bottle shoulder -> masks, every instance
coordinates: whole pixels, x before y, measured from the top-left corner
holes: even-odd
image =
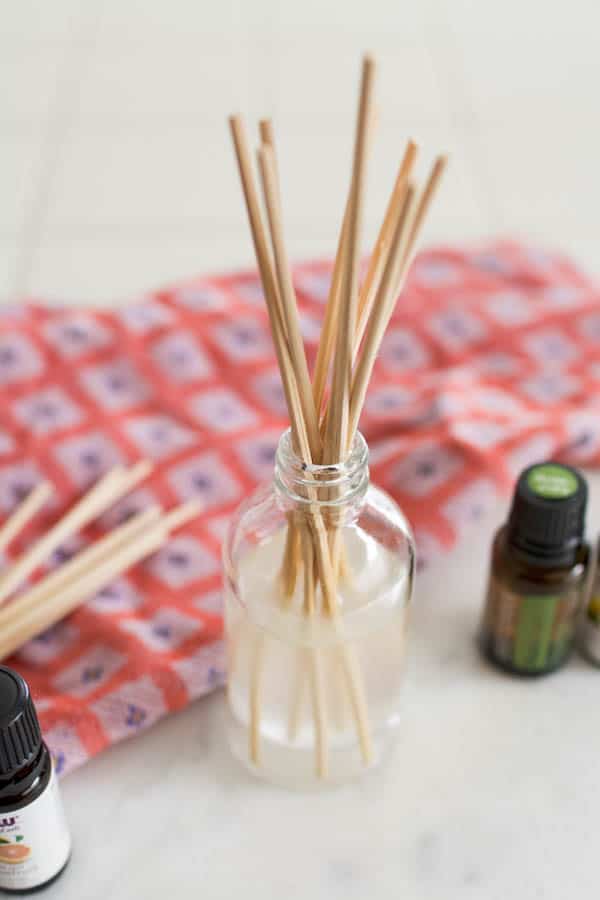
[[[249,532],[263,535],[277,531],[290,515],[297,515],[301,518],[318,514],[327,519],[335,512],[338,523],[344,525],[362,521],[376,520],[379,524],[404,533],[412,538],[410,526],[405,516],[393,498],[382,489],[370,482],[366,482],[364,491],[356,495],[347,503],[338,500],[333,503],[330,496],[309,501],[280,492],[271,480],[260,484],[239,506],[231,519],[227,539],[233,543],[242,535]]]
[[[265,483],[257,488],[240,506],[231,520],[227,534],[222,546],[222,556],[226,581],[237,579],[240,562],[249,552],[254,553],[258,545],[281,545],[281,536],[292,522],[299,523],[321,521],[326,530],[335,528],[363,544],[390,551],[412,571],[414,564],[414,541],[410,526],[397,504],[386,492],[368,482],[360,497],[355,496],[351,503],[335,502],[296,502],[285,496],[271,483]]]
[[[536,564],[534,560],[523,558],[511,548],[506,539],[506,526],[502,526],[496,533],[493,541],[491,567],[495,578],[523,590],[529,586],[533,589],[566,588],[580,583],[585,578],[588,571],[591,554],[590,546],[584,541],[576,550],[572,563],[568,565],[552,566],[544,563]]]

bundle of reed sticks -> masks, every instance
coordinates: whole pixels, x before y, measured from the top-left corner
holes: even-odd
[[[257,191],[247,136],[240,116],[231,116],[230,125],[253,242],[289,415],[294,449],[310,474],[310,466],[342,464],[352,445],[377,354],[415,251],[417,240],[446,164],[445,156],[437,156],[422,188],[418,190],[413,174],[418,148],[412,140],[407,143],[364,279],[360,282],[360,268],[366,169],[373,124],[373,90],[375,62],[368,56],[363,59],[351,176],[314,369],[311,377],[300,329],[297,301],[283,232],[282,201],[273,128],[270,120],[261,121],[258,166],[264,204],[263,212]],[[296,589],[299,573],[303,569],[303,611],[310,621],[321,615],[328,618],[338,630],[340,663],[365,765],[372,759],[367,702],[360,670],[351,645],[344,638],[337,588],[338,578],[344,574],[344,550],[335,516],[318,508],[318,486],[307,488],[308,513],[302,517],[289,515],[281,576],[281,601],[284,606]],[[315,740],[316,773],[323,778],[328,772],[328,716],[319,649],[311,650],[306,668],[311,687]],[[260,764],[261,679],[264,642],[258,642],[249,693],[250,706],[249,755],[255,766]]]
[[[80,500],[22,555],[9,564],[0,574],[0,636],[0,661],[20,648],[23,644],[60,620],[136,563],[157,550],[168,538],[170,533],[198,515],[201,509],[196,501],[190,501],[164,514],[159,506],[153,506],[135,515],[96,542],[85,548],[39,580],[34,586],[19,592],[24,581],[80,530],[106,511],[148,476],[152,469],[151,462],[144,460],[131,467],[116,466],[106,473]],[[18,534],[43,507],[52,494],[52,485],[42,481],[18,506],[0,529],[0,551],[4,551]]]

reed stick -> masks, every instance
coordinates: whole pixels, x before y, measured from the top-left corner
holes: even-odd
[[[279,578],[282,594],[282,600],[285,605],[289,605],[294,594],[296,588],[298,569],[301,562],[301,546],[299,529],[294,520],[293,512],[287,513],[287,523],[285,544],[281,568]]]
[[[348,255],[348,224],[350,200],[350,195],[346,202],[335,255],[331,282],[325,309],[324,319],[318,346],[313,379],[313,392],[318,416],[321,413],[334,346],[334,339],[336,331],[343,277]],[[368,156],[372,145],[376,118],[376,110],[373,105],[372,113],[365,124],[366,131],[365,152]],[[362,302],[359,298],[359,310],[362,310]]]
[[[347,259],[344,265],[343,289],[339,305],[337,335],[331,392],[326,417],[323,462],[331,464],[338,464],[346,455],[353,346],[358,307],[358,286],[360,255],[360,244],[368,130],[368,125],[372,120],[372,97],[375,64],[370,57],[364,57],[362,69],[360,95],[355,138],[347,226]],[[333,521],[329,536],[330,555],[336,576],[340,567],[341,549],[340,531]]]
[[[283,383],[291,424],[294,443],[301,457],[308,465],[313,464],[307,427],[303,417],[296,376],[284,332],[284,322],[280,310],[276,283],[271,266],[259,204],[254,182],[245,132],[240,117],[233,117],[230,122],[244,196],[258,264],[261,275],[272,335]],[[260,638],[255,651],[251,676],[250,699],[249,755],[252,761],[256,762],[260,755],[261,676],[263,664],[264,639]],[[316,552],[322,577],[322,590],[327,603],[332,607],[335,601],[335,589],[324,526],[319,516],[315,515],[312,525],[314,531]]]
[[[195,501],[184,504],[158,519],[147,527],[139,528],[139,521],[129,521],[115,531],[120,532],[120,541],[114,547],[114,534],[104,539],[105,553],[101,560],[81,574],[81,559],[65,564],[64,569],[74,566],[77,575],[62,585],[60,590],[41,601],[32,603],[26,594],[15,600],[13,605],[19,609],[19,616],[7,616],[11,609],[0,610],[0,659],[5,659],[27,641],[36,636],[58,621],[137,562],[159,549],[172,531],[177,529],[198,515],[201,506]],[[81,556],[99,548],[93,547],[81,552]],[[110,544],[113,550],[106,550]]]
[[[328,409],[324,453],[324,461],[335,464],[342,459],[347,441],[349,396],[354,335],[357,311],[360,241],[365,173],[367,125],[371,119],[372,97],[375,63],[369,56],[363,62],[351,181],[347,244],[347,262],[344,268],[343,290],[340,309],[335,361],[333,370],[332,391]]]
[[[269,244],[258,199],[244,128],[238,116],[229,119],[251,231],[265,296],[271,330],[289,412],[293,447],[304,465],[306,504],[302,520],[289,514],[281,576],[284,607],[291,605],[301,558],[304,567],[302,606],[310,639],[308,648],[299,651],[298,679],[291,699],[288,726],[291,740],[297,735],[304,697],[309,696],[315,735],[315,770],[323,778],[329,767],[329,723],[328,694],[321,649],[316,638],[317,622],[327,619],[336,638],[333,669],[342,677],[339,727],[343,725],[345,695],[355,724],[363,761],[368,764],[373,756],[366,692],[359,660],[352,643],[346,637],[337,594],[337,583],[342,566],[340,530],[337,510],[323,514],[315,465],[337,465],[346,458],[357,424],[366,388],[386,325],[393,310],[397,292],[408,268],[423,220],[443,169],[443,158],[438,159],[418,202],[409,181],[418,148],[411,140],[406,147],[363,284],[359,291],[359,264],[366,157],[372,125],[374,63],[368,56],[363,63],[350,184],[311,387],[298,316],[297,302],[283,233],[281,197],[273,127],[269,120],[260,121],[261,146],[258,159],[270,238]],[[253,641],[249,688],[249,755],[256,765],[260,760],[260,725],[267,638],[259,630]],[[331,386],[327,405],[324,400],[331,368]]]
[[[53,488],[49,482],[44,481],[36,485],[32,490],[19,504],[0,529],[0,553],[5,550],[13,540],[44,506],[53,493]]]
[[[413,189],[407,193],[397,224],[393,244],[395,249],[390,252],[373,311],[365,337],[365,345],[354,374],[351,394],[350,435],[354,434],[357,428],[368,385],[384,334],[394,309],[396,298],[410,266],[418,236],[448,161],[445,156],[439,156],[435,160],[428,178],[416,204]]]
[[[275,264],[284,323],[292,366],[295,377],[310,447],[311,459],[319,461],[322,450],[317,411],[313,397],[308,366],[301,333],[298,311],[291,270],[284,240],[280,196],[280,187],[278,183],[273,130],[270,122],[263,120],[261,124],[261,135],[268,140],[258,151],[259,166]],[[284,597],[291,598],[295,589],[300,557],[300,543],[296,534],[297,527],[290,516],[288,522],[288,531],[282,571],[282,582],[284,589]]]
[[[293,440],[297,451],[305,463],[310,466],[313,462],[307,428],[302,415],[302,407],[299,396],[296,376],[284,332],[284,324],[277,301],[277,289],[269,259],[263,223],[253,179],[249,153],[243,126],[239,117],[233,117],[230,122],[254,245],[261,274],[272,335],[281,374],[291,424]],[[333,602],[332,577],[324,579],[324,592],[328,594],[329,603]],[[325,540],[323,525],[316,516],[314,525],[317,533],[321,535],[317,542]],[[328,561],[321,545],[319,556],[320,564],[327,570]]]
[[[280,371],[294,439],[296,446],[306,449],[309,445],[305,426],[302,417],[302,410],[297,393],[292,365],[284,333],[284,325],[281,313],[279,296],[269,254],[261,212],[253,177],[248,143],[242,120],[239,116],[233,116],[229,120],[255,253],[263,287],[274,345]]]
[[[312,646],[307,650],[310,679],[311,697],[315,730],[315,748],[316,752],[315,765],[316,773],[319,778],[326,778],[329,771],[329,762],[328,713],[321,655],[321,649],[317,646]],[[315,598],[315,585],[313,568],[314,562],[314,548],[310,532],[307,527],[302,527],[302,542],[304,565],[304,595],[309,628],[309,633],[314,641],[316,609]]]
[[[343,281],[347,258],[347,249],[349,206],[348,200],[345,210],[336,253],[329,292],[325,310],[325,315],[318,346],[313,379],[313,393],[315,405],[318,415],[321,414],[329,370],[335,341]]]
[[[308,680],[307,674],[309,667],[305,658],[306,654],[304,648],[299,648],[297,654],[295,677],[291,693],[291,699],[288,718],[288,739],[293,742],[297,739],[299,731],[302,716],[302,712]]]
[[[395,183],[373,251],[371,255],[365,279],[360,292],[357,325],[354,340],[354,349],[353,358],[357,355],[372,308],[385,265],[385,261],[393,236],[396,223],[402,207],[409,180],[418,152],[418,147],[414,141],[409,140],[399,167]]]
[[[256,766],[261,766],[261,739],[260,728],[262,713],[262,700],[266,637],[263,633],[257,630],[254,636],[254,642],[252,658],[252,663],[250,667],[249,698],[249,729],[248,738],[249,744],[248,749],[250,761]]]
[[[4,628],[8,622],[19,619],[26,610],[49,601],[69,584],[83,577],[96,566],[102,563],[122,545],[131,541],[142,531],[158,520],[161,514],[160,507],[154,506],[132,517],[99,540],[82,549],[69,560],[47,574],[34,585],[8,601],[0,611],[0,628]]]
[[[263,119],[259,121],[259,129],[261,144],[272,150],[273,154],[273,160],[275,167],[276,182],[279,190],[280,189],[279,174],[279,169],[276,150],[274,129],[272,121],[269,119]]]
[[[357,363],[352,384],[350,414],[349,445],[356,430],[364,401],[368,384],[381,341],[393,309],[396,296],[396,276],[406,259],[406,251],[410,235],[409,220],[414,201],[414,189],[410,185],[405,196],[403,205],[396,224],[391,246],[388,253],[383,274],[379,285],[372,312],[366,331],[362,353]]]
[[[259,164],[272,244],[284,322],[291,363],[294,372],[308,438],[312,461],[318,461],[321,454],[321,441],[305,351],[301,333],[297,302],[294,289],[291,270],[285,245],[277,179],[274,151],[272,147],[265,145],[258,150]]]
[[[435,160],[418,202],[411,228],[410,236],[407,244],[406,253],[408,262],[415,250],[415,245],[421,229],[448,162],[447,156],[443,155],[438,155]]]
[[[98,517],[148,475],[152,468],[151,463],[144,460],[127,470],[120,466],[116,466],[105,475],[47,532],[21,557],[13,562],[0,576],[0,604],[57,549],[82,528]]]
[[[303,419],[296,378],[284,333],[284,326],[277,302],[278,293],[269,258],[263,223],[253,178],[249,152],[243,125],[239,117],[232,117],[230,123],[254,246],[261,275],[272,335],[279,366],[291,423],[292,435],[296,450],[307,467],[313,464],[306,425]],[[316,549],[323,593],[326,603],[331,606],[335,603],[335,589],[331,564],[328,556],[325,530],[320,516],[315,513],[312,523],[316,538]]]

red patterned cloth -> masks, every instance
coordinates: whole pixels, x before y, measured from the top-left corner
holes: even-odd
[[[6,515],[37,480],[47,477],[57,486],[56,502],[10,548],[14,554],[45,529],[88,485],[115,462],[147,457],[157,464],[153,477],[50,561],[52,566],[123,517],[157,500],[168,507],[195,495],[202,500],[206,512],[155,554],[41,637],[28,643],[11,662],[31,683],[45,732],[61,773],[68,771],[108,745],[132,735],[222,683],[224,679],[220,590],[220,543],[231,512],[259,480],[270,477],[277,439],[287,420],[259,284],[252,272],[193,280],[113,312],[27,306],[0,311],[0,510]],[[522,466],[557,455],[576,463],[596,463],[600,457],[600,294],[567,260],[509,243],[475,251],[435,250],[418,257],[384,343],[361,424],[370,446],[372,477],[398,500],[414,525],[422,561],[447,548],[509,487]],[[328,262],[297,266],[295,274],[305,336],[313,352],[331,273]]]

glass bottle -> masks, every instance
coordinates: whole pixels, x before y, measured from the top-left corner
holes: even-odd
[[[256,774],[290,785],[304,786],[353,778],[377,763],[393,741],[401,715],[400,699],[407,619],[414,583],[414,544],[406,519],[390,497],[369,482],[367,445],[358,433],[346,461],[340,465],[307,466],[295,455],[289,430],[279,440],[273,481],[259,488],[239,509],[230,527],[223,551],[229,672],[228,695],[229,736],[233,753]],[[328,593],[324,572],[331,563],[335,591]]]
[[[600,667],[600,539],[597,543],[594,564],[594,571],[585,611],[581,618],[579,629],[579,647],[584,656],[595,665]]]
[[[71,842],[50,754],[42,738],[39,724],[28,686],[22,677],[8,667],[0,666],[0,889],[5,892],[20,894],[35,891],[53,882],[62,872],[70,860]]]
[[[500,528],[494,539],[486,602],[480,634],[480,642],[484,655],[501,668],[520,675],[539,675],[553,671],[565,662],[572,648],[578,615],[586,589],[590,550],[584,539],[584,530],[587,487],[583,477],[574,469],[555,463],[542,463],[526,469],[518,479],[508,523]]]

